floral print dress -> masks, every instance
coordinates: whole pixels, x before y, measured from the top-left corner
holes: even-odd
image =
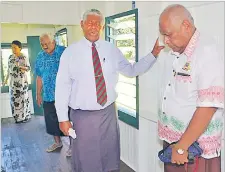
[[[14,54],[9,57],[8,67],[9,65],[9,72],[10,86],[9,84],[10,90],[10,96],[11,102],[12,114],[16,122],[21,122],[27,119],[31,118],[31,114],[29,102],[28,87],[27,73],[30,69],[30,67],[28,59],[22,54],[18,57],[17,58]],[[27,71],[22,71],[22,70],[18,68],[17,63],[19,63],[19,66],[27,67]]]

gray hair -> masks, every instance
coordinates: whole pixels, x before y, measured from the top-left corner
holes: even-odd
[[[85,21],[86,20],[88,15],[96,15],[101,17],[102,19],[102,24],[104,21],[104,16],[103,15],[99,10],[95,9],[89,9],[91,10],[86,10],[88,11],[84,12],[82,20]]]
[[[40,35],[39,40],[42,41],[40,40],[44,37],[48,37],[51,41],[52,43],[55,39],[52,33],[44,33]]]
[[[161,14],[160,16],[168,12],[169,12],[170,16],[170,18],[173,18],[171,19],[176,20],[177,18],[184,19],[182,20],[187,19],[193,26],[194,24],[194,20],[190,12],[183,6],[179,4],[173,4],[168,6],[167,6]]]

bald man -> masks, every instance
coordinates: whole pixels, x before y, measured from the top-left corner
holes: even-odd
[[[173,142],[178,142],[172,146],[172,159],[171,164],[165,164],[165,172],[185,172],[185,168],[191,172],[221,172],[221,162],[220,157],[223,126],[224,94],[224,74],[223,57],[219,54],[215,41],[207,35],[203,35],[195,26],[193,17],[187,9],[180,5],[171,5],[164,10],[160,16],[159,21],[159,30],[164,39],[164,42],[171,50],[170,56],[174,58],[173,66],[170,72],[170,78],[164,93],[158,124],[158,130],[159,138],[164,141],[164,148]],[[188,160],[188,148],[196,141],[198,142],[203,151],[202,156],[192,164],[187,164]]]

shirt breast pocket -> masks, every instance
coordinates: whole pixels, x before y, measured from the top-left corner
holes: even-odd
[[[117,73],[115,61],[114,59],[111,59],[110,55],[107,59],[107,57],[105,57],[105,61],[103,58],[102,68],[103,74],[106,81],[113,84],[113,86],[115,82],[116,83],[118,79],[117,77]]]
[[[177,96],[181,98],[186,99],[189,97],[190,90],[190,86],[192,82],[192,79],[190,74],[184,73],[180,73],[178,72],[175,77],[175,81],[174,86],[175,84],[175,92]]]
[[[111,74],[116,72],[116,68],[115,61],[114,60],[109,58],[110,57],[106,57],[104,58],[103,59],[102,64],[102,68],[104,73],[110,73]]]

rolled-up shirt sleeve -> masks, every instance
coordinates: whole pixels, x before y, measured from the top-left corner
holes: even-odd
[[[224,108],[224,64],[222,59],[219,55],[215,47],[209,47],[211,48],[207,48],[206,53],[205,51],[204,61],[199,68],[198,75],[197,89],[198,93],[197,106],[200,107],[209,107]]]
[[[156,58],[150,53],[144,57],[139,60],[138,62],[134,62],[133,64],[128,61],[124,56],[121,51],[117,48],[115,48],[115,55],[117,58],[117,63],[118,61],[117,68],[118,72],[128,77],[135,77],[144,73],[148,71],[156,61]]]
[[[56,79],[55,99],[55,105],[59,122],[67,121],[69,120],[68,113],[68,107],[70,99],[71,90],[72,84],[70,76],[69,66],[70,56],[68,49],[66,49],[63,53],[60,59],[60,62],[58,71]]]

